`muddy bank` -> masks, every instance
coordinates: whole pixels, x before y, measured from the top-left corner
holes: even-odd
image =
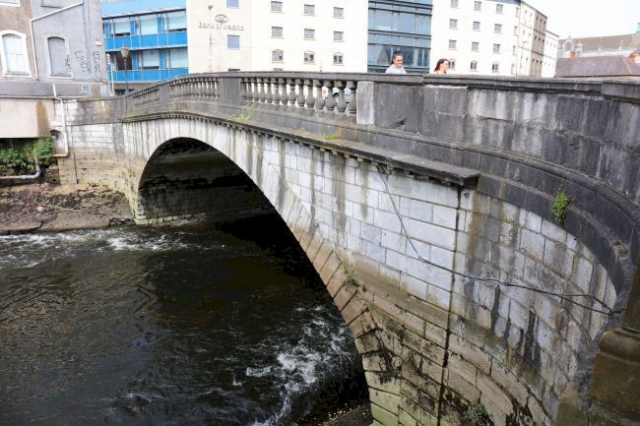
[[[90,229],[101,228],[123,224],[132,223],[132,218],[127,201],[123,195],[108,188],[97,185],[60,185],[48,183],[34,183],[0,188],[0,234],[24,233],[29,232],[50,232],[79,229]]]

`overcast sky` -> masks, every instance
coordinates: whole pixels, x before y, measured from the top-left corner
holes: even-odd
[[[570,35],[574,38],[580,37],[614,35],[635,33],[640,19],[640,0],[523,0],[537,9],[548,17],[547,30],[556,34],[562,39]]]

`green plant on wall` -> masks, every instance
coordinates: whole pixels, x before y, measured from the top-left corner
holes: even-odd
[[[571,200],[563,190],[561,187],[556,193],[552,206],[552,215],[556,224],[562,226],[566,217],[566,210]]]
[[[0,174],[5,175],[14,175],[24,173],[29,173],[33,172],[33,166],[36,159],[40,165],[47,167],[53,160],[53,144],[50,138],[44,137],[26,143],[19,148],[0,149]]]
[[[467,422],[466,424],[470,426],[487,426],[494,425],[490,418],[483,405],[479,402],[468,405],[464,414],[464,418]]]

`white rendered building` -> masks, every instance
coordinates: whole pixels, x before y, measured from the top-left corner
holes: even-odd
[[[450,73],[489,75],[518,76],[541,76],[552,77],[555,69],[555,53],[552,46],[557,46],[557,36],[546,31],[547,17],[521,0],[433,0],[431,67],[432,72],[438,59],[443,58],[450,60]]]
[[[187,0],[187,19],[190,73],[232,71],[280,71],[367,72],[367,0],[214,0],[207,2]]]

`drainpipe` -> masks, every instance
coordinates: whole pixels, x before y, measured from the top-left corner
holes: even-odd
[[[41,174],[41,169],[37,160],[36,158],[35,162],[35,166],[36,170],[35,174],[31,175],[26,175],[4,176],[0,176],[0,180],[34,180],[39,178]]]
[[[65,158],[69,156],[69,148],[67,134],[66,116],[65,111],[65,105],[63,99],[57,97],[57,94],[55,84],[53,84],[53,91],[54,101],[59,99],[60,103],[61,110],[63,125],[63,131],[64,151],[63,153],[55,154],[54,155],[55,158]]]

